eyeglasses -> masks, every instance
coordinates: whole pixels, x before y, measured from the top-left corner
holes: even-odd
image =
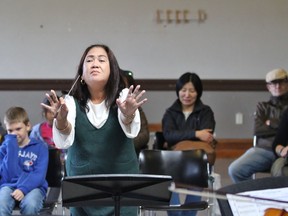
[[[286,83],[288,83],[288,80],[286,79],[278,79],[280,80],[275,80],[271,82],[268,82],[267,85],[274,86],[278,85],[276,84],[282,85]]]

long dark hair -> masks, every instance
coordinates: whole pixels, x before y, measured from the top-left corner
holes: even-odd
[[[132,71],[120,69],[121,81],[121,83],[122,81],[125,89],[125,87],[128,88],[132,85],[133,85],[135,90],[136,84],[136,83],[133,77],[133,73]]]
[[[97,47],[103,48],[106,51],[110,65],[110,74],[107,82],[105,87],[105,91],[106,95],[105,104],[107,108],[116,105],[116,99],[118,96],[121,89],[119,85],[120,77],[120,71],[118,63],[116,58],[112,51],[108,46],[101,44],[95,44],[88,47],[87,47],[82,56],[79,63],[77,73],[76,75],[73,83],[75,82],[79,75],[81,77],[83,73],[83,65],[86,57],[88,53],[92,48]],[[87,102],[90,97],[91,97],[90,93],[86,84],[81,84],[80,79],[79,79],[75,85],[75,87],[73,91],[72,89],[71,95],[79,101],[80,106],[82,110],[88,110]]]
[[[197,99],[196,101],[200,100],[200,99],[202,95],[203,89],[202,82],[200,78],[196,73],[187,72],[180,76],[181,77],[177,80],[176,85],[176,94],[179,99],[179,92],[183,87],[186,83],[191,82],[192,82],[197,93]]]

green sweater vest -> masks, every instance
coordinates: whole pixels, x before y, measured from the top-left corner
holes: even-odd
[[[85,112],[81,111],[78,102],[76,101],[75,139],[73,145],[68,150],[68,154],[66,164],[67,176],[98,174],[139,174],[139,167],[132,139],[126,137],[119,123],[117,115],[117,108],[110,108],[108,119],[102,127],[98,129],[91,124]]]

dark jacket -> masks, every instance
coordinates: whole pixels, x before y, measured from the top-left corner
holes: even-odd
[[[182,111],[182,107],[181,103],[179,99],[177,99],[172,106],[167,109],[163,117],[162,122],[162,128],[164,137],[167,142],[169,147],[170,147],[181,141],[186,140],[198,140],[195,135],[196,130],[208,129],[212,129],[214,131],[216,122],[215,124],[214,114],[212,110],[209,106],[203,104],[201,100],[197,101],[193,111],[186,120],[184,115]]]
[[[282,116],[279,126],[279,128],[275,137],[273,144],[273,150],[276,156],[278,157],[278,156],[275,151],[277,145],[281,145],[285,147],[286,146],[288,145],[288,109],[286,109]]]
[[[278,97],[271,96],[269,101],[264,102],[260,102],[257,104],[254,121],[254,133],[257,137],[257,147],[259,147],[264,148],[268,150],[272,150],[272,144],[274,140],[280,121],[281,117],[283,113],[288,107],[288,93]],[[270,124],[269,126],[264,123],[268,120],[270,120]]]

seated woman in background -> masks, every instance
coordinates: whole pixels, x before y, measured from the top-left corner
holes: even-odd
[[[145,114],[141,106],[138,108],[140,115],[141,123],[141,127],[139,133],[133,140],[134,145],[137,156],[139,156],[140,151],[143,149],[148,149],[148,144],[150,136],[148,125],[148,122]],[[129,88],[132,84],[133,85],[135,89],[136,86],[135,81],[133,77],[133,73],[130,71],[126,70],[122,70],[120,71],[125,85],[125,87]]]
[[[175,145],[181,141],[187,140],[196,141],[202,141],[205,143],[212,144],[214,140],[213,134],[215,127],[215,122],[213,110],[208,106],[203,104],[201,100],[202,92],[203,91],[202,82],[198,75],[194,73],[186,72],[176,81],[176,91],[177,99],[166,111],[162,120],[162,129],[165,140],[167,141],[168,149],[174,149]],[[192,216],[197,214],[197,211],[171,211],[167,213],[169,216],[180,215],[187,215]],[[187,195],[186,198],[185,203],[199,201],[201,197],[191,195]],[[179,196],[178,194],[173,193],[170,203],[176,205],[180,203]]]

